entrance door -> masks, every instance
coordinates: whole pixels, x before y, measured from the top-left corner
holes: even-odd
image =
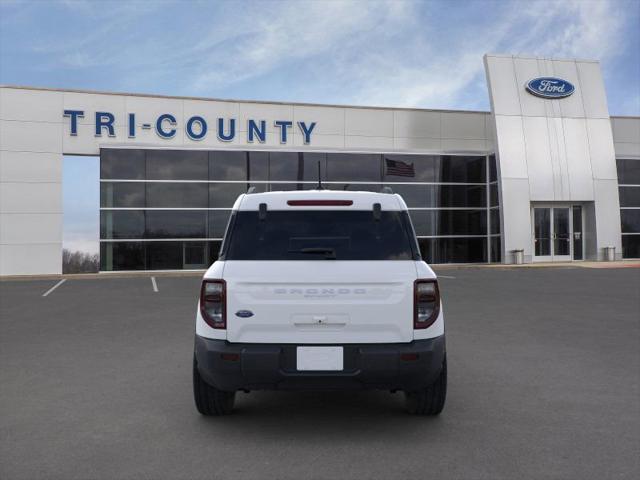
[[[535,206],[533,210],[533,221],[534,261],[564,261],[579,260],[583,259],[582,216],[582,206]]]

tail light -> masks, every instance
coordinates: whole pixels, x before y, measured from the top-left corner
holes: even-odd
[[[202,317],[208,325],[215,329],[226,329],[226,282],[223,280],[208,280],[204,279],[202,285],[200,299],[200,309]]]
[[[438,316],[440,308],[440,295],[437,280],[416,280],[414,284],[414,329],[425,329],[432,325],[436,320]]]

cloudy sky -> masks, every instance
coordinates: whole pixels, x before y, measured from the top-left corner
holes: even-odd
[[[482,59],[484,53],[525,53],[545,56],[601,59],[612,115],[640,115],[640,0],[468,1],[257,1],[183,2],[130,0],[125,2],[93,1],[0,1],[0,83],[8,84],[243,99],[461,109],[489,109]],[[74,192],[81,189],[76,177],[97,188],[97,169],[88,163],[76,164],[69,159],[65,173]],[[84,203],[98,202],[96,190],[78,195],[65,193],[65,209]],[[65,214],[65,227],[68,231],[67,219],[83,225],[87,219]]]

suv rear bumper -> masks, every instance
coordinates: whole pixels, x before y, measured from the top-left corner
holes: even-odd
[[[344,370],[336,372],[297,371],[296,366],[296,344],[241,344],[195,336],[195,353],[198,370],[205,381],[219,389],[227,391],[244,390],[318,390],[373,389],[416,391],[432,384],[441,370],[445,353],[445,336],[399,344],[344,344]]]

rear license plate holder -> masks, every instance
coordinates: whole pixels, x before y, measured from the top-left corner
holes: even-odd
[[[296,351],[297,371],[342,371],[344,368],[344,352],[342,346],[299,346]]]

